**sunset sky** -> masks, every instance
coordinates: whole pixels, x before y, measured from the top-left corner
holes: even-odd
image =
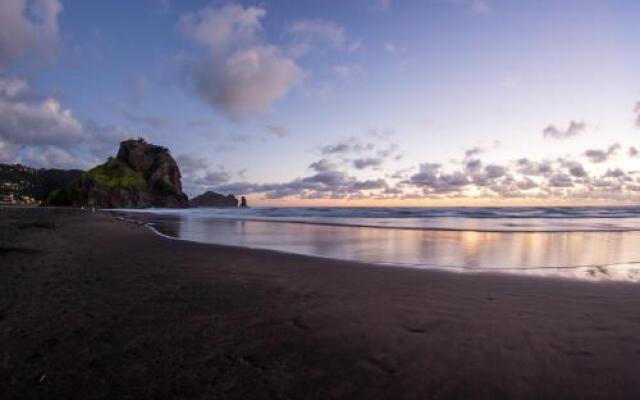
[[[169,148],[181,167],[185,189],[191,196],[208,189],[248,196],[255,205],[433,205],[636,202],[640,201],[640,1],[565,0],[354,0],[229,2],[160,0],[116,1],[54,0],[1,0],[0,5],[0,161],[37,167],[88,168],[116,153],[119,140],[139,136]]]

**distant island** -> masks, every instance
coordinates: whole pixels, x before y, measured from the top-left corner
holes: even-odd
[[[142,138],[121,141],[116,157],[110,157],[106,162],[87,171],[51,169],[36,169],[21,165],[0,164],[0,205],[39,205],[108,208],[150,208],[225,207],[247,207],[246,199],[242,197],[241,202],[232,194],[224,195],[208,191],[190,200],[182,190],[181,175],[177,163],[167,148],[148,143]]]
[[[191,207],[238,207],[239,203],[241,207],[247,207],[247,203],[246,199],[243,195],[240,201],[234,195],[230,194],[226,196],[212,191],[206,191],[206,192],[191,199],[190,198],[189,205]]]

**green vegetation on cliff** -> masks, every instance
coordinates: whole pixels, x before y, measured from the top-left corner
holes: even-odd
[[[110,157],[106,163],[97,166],[84,173],[81,179],[84,181],[93,181],[97,187],[109,190],[122,188],[129,189],[142,189],[145,185],[145,181],[141,174],[135,171],[122,161],[116,158]]]

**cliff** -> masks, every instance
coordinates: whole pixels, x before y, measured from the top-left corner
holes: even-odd
[[[188,197],[182,192],[181,177],[180,172],[177,164],[166,148],[148,143],[142,139],[122,141],[116,158],[111,157],[104,163],[93,168],[82,175],[77,189],[78,193],[73,195],[76,205],[94,206],[101,208],[132,208],[163,207],[180,208],[188,206]]]
[[[189,201],[189,205],[192,207],[238,207],[239,202],[237,198],[230,194],[226,196],[212,191],[209,191],[197,196]]]

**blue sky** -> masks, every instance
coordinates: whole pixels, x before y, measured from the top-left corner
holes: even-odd
[[[0,160],[42,167],[87,168],[115,153],[119,139],[141,136],[170,148],[180,165],[186,190],[192,195],[210,189],[249,195],[254,204],[428,205],[432,204],[637,202],[640,195],[640,159],[637,152],[640,129],[640,26],[640,3],[632,1],[371,0],[306,2],[292,0],[245,2],[152,0],[91,2],[76,0],[5,0],[0,5]]]

